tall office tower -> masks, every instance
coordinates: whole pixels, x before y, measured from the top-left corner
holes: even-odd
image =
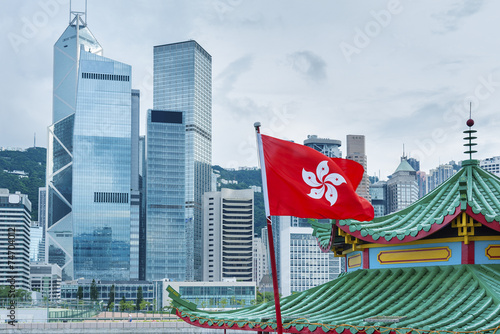
[[[154,81],[153,110],[149,113],[148,120],[147,155],[148,162],[147,179],[147,259],[146,276],[148,280],[168,278],[179,280],[201,280],[202,228],[202,199],[204,192],[210,191],[211,179],[212,101],[212,80],[211,57],[196,41],[190,41],[154,46]],[[180,240],[184,240],[184,244],[180,246]],[[173,142],[163,143],[166,139]]]
[[[130,280],[139,280],[140,226],[140,212],[141,204],[140,181],[140,159],[139,155],[140,151],[139,145],[140,129],[140,90],[131,89],[131,166],[130,211]]]
[[[388,206],[388,213],[391,213],[402,210],[417,200],[418,200],[418,186],[416,176],[416,172],[407,161],[405,156],[403,156],[399,165],[391,177],[387,182]]]
[[[145,136],[139,136],[139,180],[140,202],[140,210],[139,233],[139,280],[146,280],[146,212],[146,168],[147,170],[146,161],[146,143]]]
[[[341,158],[342,154],[340,150],[341,142],[340,140],[336,140],[325,138],[320,138],[316,135],[308,135],[308,139],[304,140],[304,145],[312,148],[329,157],[334,157]]]
[[[369,190],[371,199],[371,203],[374,209],[374,217],[381,217],[387,214],[387,181],[378,181],[370,186]]]
[[[38,193],[38,225],[42,230],[42,238],[40,243],[38,249],[37,261],[41,261],[46,262],[45,253],[45,243],[46,235],[45,237],[46,221],[46,187],[40,187]]]
[[[30,281],[29,277],[30,271],[30,234],[31,212],[31,203],[27,196],[18,192],[11,194],[8,189],[0,189],[0,285],[14,285],[15,290],[19,289],[30,290]]]
[[[103,57],[101,46],[87,27],[85,13],[73,12],[69,25],[54,46],[53,123],[49,128],[47,174],[47,208],[46,251],[49,263],[56,263],[61,267],[63,280],[79,277],[100,279],[129,280],[136,272],[131,266],[131,234],[135,233],[131,226],[131,190],[132,142],[131,87],[131,66]]]
[[[31,222],[30,231],[30,245],[29,256],[30,262],[42,262],[44,261],[40,253],[40,250],[44,250],[43,239],[43,226],[38,222]]]
[[[257,284],[261,283],[262,278],[269,273],[268,267],[266,243],[262,240],[268,236],[263,234],[262,237],[254,237],[253,252],[253,261],[254,279]]]
[[[203,251],[203,281],[210,281],[214,282],[232,279],[249,282],[254,281],[253,268],[253,238],[254,212],[254,194],[252,189],[235,190],[224,188],[219,192],[205,192],[203,202],[203,240],[204,244]]]
[[[500,176],[500,156],[496,156],[494,157],[488,158],[481,160],[480,161],[480,167],[498,176]]]
[[[365,135],[347,135],[346,139],[347,146],[347,150],[346,159],[354,160],[362,165],[365,171],[361,182],[355,192],[360,196],[370,201],[369,186],[370,182],[367,173],[367,157],[365,153]]]

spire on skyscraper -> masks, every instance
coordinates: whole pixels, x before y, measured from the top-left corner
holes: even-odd
[[[82,26],[87,26],[87,0],[85,0],[85,4],[84,11],[76,11],[72,10],[72,6],[73,2],[74,1],[70,0],[70,4],[69,9],[70,9],[69,18],[69,25],[75,25],[81,23]]]

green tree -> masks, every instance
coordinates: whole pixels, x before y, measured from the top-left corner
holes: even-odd
[[[219,303],[221,307],[221,308],[225,308],[228,302],[226,298],[222,298],[224,299],[221,299]]]
[[[91,284],[90,291],[90,299],[93,301],[97,301],[98,299],[98,292],[97,285],[95,279],[93,279]]]
[[[127,303],[125,298],[123,295],[121,301],[120,299],[119,308],[120,312],[121,312],[125,311],[127,307]]]
[[[143,290],[141,286],[140,285],[137,289],[136,309],[136,310],[140,310],[141,308],[140,306],[144,299],[143,298]]]
[[[77,294],[77,298],[80,300],[84,299],[83,298],[83,288],[82,286],[78,286]]]
[[[115,285],[113,284],[110,289],[109,297],[108,302],[107,308],[110,309],[111,304],[115,305],[114,304],[115,298]]]
[[[148,306],[149,303],[144,300],[142,300],[139,306],[139,310],[146,310]]]
[[[256,303],[259,304],[267,302],[272,301],[274,300],[274,296],[272,292],[266,292],[262,293],[259,291],[257,291],[257,296]]]
[[[256,303],[259,304],[263,303],[263,298],[264,300],[263,294],[259,291],[257,291],[256,298]]]
[[[134,311],[132,310],[136,309],[136,305],[134,305],[133,301],[127,301],[125,304],[125,310],[128,311]]]

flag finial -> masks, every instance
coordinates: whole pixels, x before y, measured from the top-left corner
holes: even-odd
[[[255,129],[257,133],[261,133],[260,132],[261,123],[259,122],[255,122],[254,125]]]

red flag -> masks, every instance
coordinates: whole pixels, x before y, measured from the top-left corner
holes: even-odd
[[[267,191],[268,202],[267,215],[278,216],[294,216],[302,218],[353,219],[367,221],[374,219],[374,210],[371,204],[365,199],[356,194],[355,190],[363,177],[364,170],[362,166],[355,161],[337,158],[330,158],[309,147],[259,134],[259,141],[264,191]]]

